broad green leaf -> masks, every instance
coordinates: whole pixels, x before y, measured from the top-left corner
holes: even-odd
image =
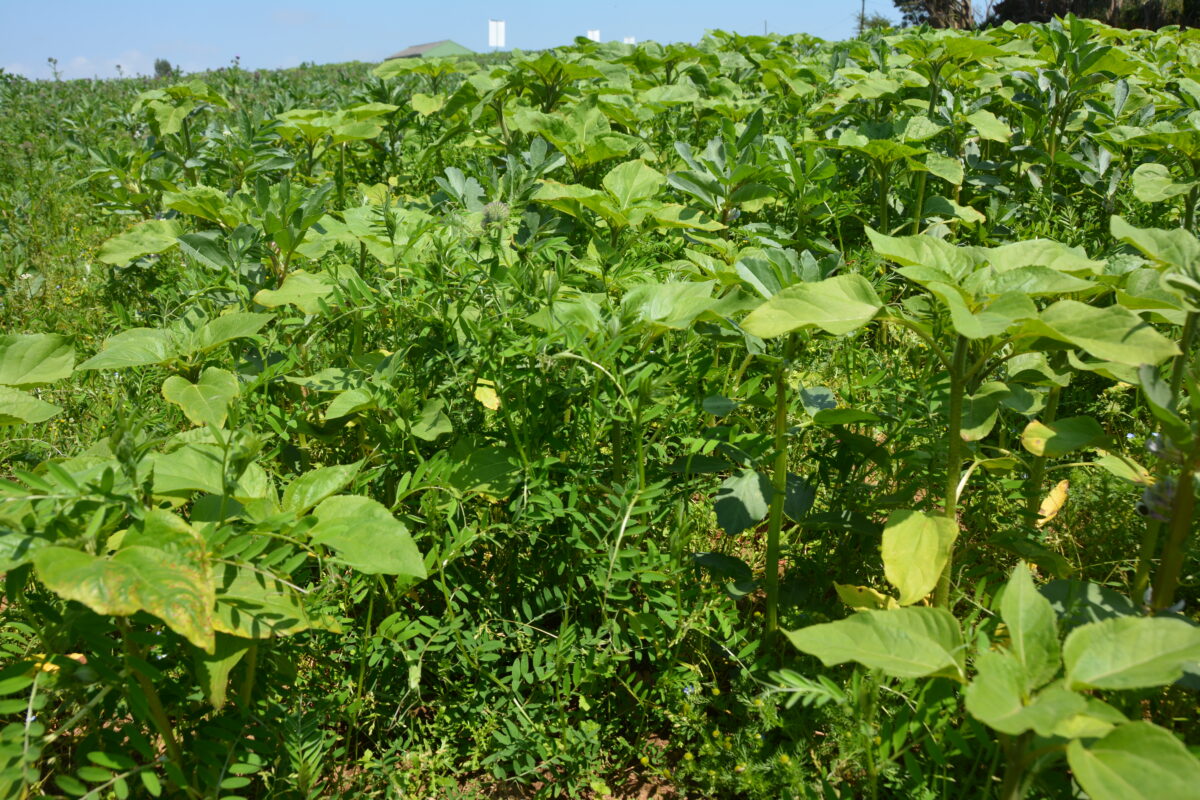
[[[961,185],[964,178],[964,171],[962,163],[959,159],[947,157],[936,153],[929,153],[925,155],[925,166],[929,172],[955,186]]]
[[[1106,262],[1090,259],[1082,248],[1070,246],[1056,241],[1045,239],[1029,239],[992,248],[978,250],[999,273],[1029,267],[1045,267],[1060,272],[1075,274],[1103,274]]]
[[[712,295],[714,281],[698,282],[645,283],[637,285],[626,293],[622,300],[622,308],[633,314],[639,319],[654,326],[676,330],[686,329],[702,314],[715,304]]]
[[[1022,444],[1028,452],[1040,457],[1057,458],[1076,450],[1092,446],[1104,440],[1107,435],[1103,428],[1091,417],[1078,416],[1059,419],[1048,424],[1036,420],[1028,424],[1021,435]]]
[[[896,598],[878,591],[870,587],[835,583],[834,588],[840,600],[855,611],[870,610],[885,610],[900,608]]]
[[[882,555],[886,579],[899,590],[899,602],[903,607],[918,602],[932,592],[948,560],[958,533],[958,527],[954,520],[913,510],[892,512],[885,525],[882,538]]]
[[[1200,761],[1169,731],[1145,721],[1135,721],[1119,726],[1103,738],[1089,742],[1078,739],[1071,741],[1067,748],[1068,762],[1076,780],[1092,800],[1195,800],[1200,797]]]
[[[1112,475],[1140,486],[1150,486],[1154,481],[1153,474],[1147,468],[1127,457],[1102,451],[1098,451],[1100,457],[1091,462],[1104,469]]]
[[[1062,720],[1054,729],[1053,735],[1067,739],[1088,738],[1099,738],[1105,736],[1117,726],[1127,723],[1128,719],[1120,712],[1097,698],[1085,697],[1087,705],[1085,709]]]
[[[240,392],[237,378],[226,370],[210,366],[203,372],[199,381],[194,384],[181,376],[171,376],[162,384],[162,394],[167,401],[179,406],[192,424],[201,426],[208,425],[223,426],[227,417],[230,403]]]
[[[666,183],[666,176],[650,167],[641,158],[624,162],[606,174],[602,181],[604,187],[615,200],[618,208],[627,211],[639,202],[654,197]]]
[[[1159,333],[1147,322],[1132,312],[1119,306],[1096,307],[1072,300],[1060,300],[1043,311],[1039,318],[1025,323],[1029,332],[1074,345],[1101,360],[1135,367],[1145,363],[1157,364],[1179,353],[1177,345]]]
[[[70,548],[54,546],[38,550],[33,559],[38,577],[46,587],[65,599],[77,601],[101,615],[129,616],[141,610],[159,618],[169,627],[202,650],[212,653],[214,646],[213,614],[214,590],[212,577],[207,566],[181,559],[155,547],[133,546],[123,548],[111,557],[96,556]]]
[[[710,231],[723,230],[726,226],[709,216],[704,211],[675,204],[667,204],[652,210],[651,216],[661,227],[672,228],[680,228]]]
[[[945,219],[957,219],[966,223],[975,224],[985,222],[987,217],[973,207],[962,205],[949,198],[939,195],[933,195],[926,200],[924,208],[925,217],[941,217]]]
[[[1026,689],[1029,679],[1021,664],[1011,654],[989,651],[981,653],[975,663],[977,674],[964,693],[966,708],[970,714],[1001,733],[1015,735],[1032,730],[1043,736],[1051,736],[1055,728],[1073,716],[1086,710],[1087,704],[1084,697],[1068,690],[1059,683],[1051,686],[1027,699]]]
[[[764,519],[768,512],[773,489],[767,477],[755,469],[747,468],[727,478],[718,489],[714,504],[718,524],[730,536],[735,536]]]
[[[219,568],[216,583],[216,604],[213,624],[217,632],[248,639],[262,639],[293,634],[314,626],[304,608],[298,593],[274,577],[248,567],[227,564]]]
[[[195,332],[190,343],[190,352],[205,352],[235,339],[255,336],[274,316],[268,314],[241,312],[234,312],[219,316],[207,322]]]
[[[134,328],[120,333],[105,340],[103,349],[91,358],[79,365],[78,370],[106,370],[164,363],[177,358],[180,354],[173,334],[170,330],[146,328]]]
[[[1063,659],[1066,666],[1068,684],[1071,688],[1094,689],[1133,689],[1169,684],[1180,678],[1187,663],[1200,660],[1200,628],[1180,619],[1165,617],[1118,617],[1077,627],[1067,637],[1063,646]]]
[[[32,560],[33,556],[39,549],[51,546],[52,541],[40,535],[36,535],[23,531],[11,529],[0,524],[0,572],[7,572]]]
[[[438,437],[452,432],[454,428],[450,419],[445,410],[445,405],[441,400],[433,399],[424,403],[418,416],[411,426],[412,435],[424,441],[434,442]]]
[[[1188,193],[1198,185],[1194,182],[1177,182],[1167,166],[1156,163],[1144,163],[1134,170],[1131,179],[1134,194],[1138,200],[1148,203],[1160,202]]]
[[[358,461],[351,464],[327,466],[308,471],[291,482],[284,490],[282,501],[282,509],[296,515],[301,515],[332,495],[348,486],[360,470],[362,462]]]
[[[955,246],[943,240],[924,235],[919,236],[894,237],[883,235],[867,227],[866,231],[875,251],[884,257],[902,266],[916,266],[931,267],[940,271],[957,281],[976,267],[977,259],[973,249]]]
[[[1152,260],[1188,271],[1200,263],[1200,243],[1194,235],[1181,228],[1166,230],[1154,228],[1143,229],[1132,226],[1119,216],[1113,216],[1110,222],[1111,232],[1114,238],[1132,245]]]
[[[73,346],[68,338],[54,334],[33,334],[29,335],[0,335],[0,385],[24,388],[45,385],[68,377],[72,374],[75,358]]]
[[[969,305],[962,289],[936,281],[927,281],[926,288],[945,305],[949,312],[955,331],[966,338],[979,339],[999,336],[1022,320],[1036,315],[1037,308],[1027,295],[1012,293],[1004,294],[974,312]]]
[[[986,437],[991,431],[998,417],[1000,404],[1011,395],[1009,387],[999,381],[993,381],[982,384],[975,393],[964,398],[963,412],[960,433],[964,441],[978,441]]]
[[[463,442],[453,451],[456,463],[448,478],[450,485],[462,494],[477,493],[495,500],[503,500],[517,487],[522,477],[522,466],[517,454],[512,448],[501,446],[489,446],[472,448],[469,443]]]
[[[262,289],[254,296],[254,302],[268,308],[274,308],[288,304],[294,305],[306,314],[318,314],[328,302],[335,288],[328,276],[311,274],[302,270],[296,270],[289,273],[278,290]]]
[[[365,574],[387,574],[424,578],[426,574],[423,559],[406,527],[383,505],[369,498],[357,496],[335,496],[322,501],[313,512],[318,522],[309,532],[310,542],[332,548],[337,552],[338,560]]]
[[[38,423],[46,420],[62,412],[61,407],[41,400],[25,392],[0,385],[0,426]]]
[[[796,284],[785,288],[752,311],[742,322],[743,329],[750,334],[764,338],[771,338],[809,327],[816,327],[835,335],[848,333],[868,323],[882,307],[882,303],[869,282],[859,274],[836,275],[820,282]]]
[[[214,222],[225,224],[236,223],[236,215],[231,216],[230,201],[225,192],[216,188],[197,184],[180,192],[166,192],[163,196],[164,207]]]
[[[1036,590],[1028,566],[1021,562],[1014,569],[1008,581],[1001,601],[1000,612],[1008,630],[1010,650],[1022,668],[1027,681],[1021,688],[1026,692],[1041,686],[1054,678],[1060,666],[1060,650],[1056,617],[1050,602]]]
[[[431,95],[418,92],[412,95],[410,102],[413,110],[423,117],[428,116],[439,111],[445,106],[447,98],[443,94]]]
[[[945,609],[929,607],[905,607],[893,610],[859,612],[846,619],[787,632],[788,639],[800,650],[815,656],[827,666],[852,661],[894,677],[911,678],[930,676],[943,676],[962,681],[965,675],[962,634],[958,622]]]
[[[1012,131],[1010,127],[998,118],[992,112],[985,110],[979,110],[967,116],[966,120],[974,127],[982,139],[1003,142],[1007,142],[1011,139]]]
[[[376,396],[371,388],[356,388],[340,393],[327,407],[322,415],[325,420],[337,419],[361,411],[377,407]]]
[[[1000,294],[1011,293],[1019,296],[1032,297],[1058,295],[1088,291],[1097,286],[1093,282],[1044,266],[1024,266],[1001,272],[997,272],[990,267],[975,273],[963,283],[966,288],[986,294]],[[1035,316],[1035,312],[1024,316]]]
[[[235,637],[225,633],[217,633],[215,639],[215,648],[211,654],[200,651],[194,651],[193,663],[198,681],[202,687],[213,709],[218,711],[226,704],[229,676],[231,671],[242,658],[253,643],[251,639]]]
[[[97,257],[101,262],[117,266],[123,266],[145,255],[162,253],[176,246],[178,238],[182,231],[179,222],[175,220],[150,220],[140,223],[131,229],[108,240],[100,247]]]
[[[788,473],[786,477],[786,489],[783,510],[784,515],[793,522],[800,523],[812,508],[816,495],[816,491],[811,484],[799,475]]]
[[[225,458],[220,447],[210,444],[200,443],[184,445],[168,453],[154,453],[148,458],[154,469],[153,493],[166,497],[189,498],[197,491],[218,495],[224,494],[224,472]],[[270,491],[268,480],[262,468],[252,462],[239,477],[233,489],[233,497],[238,500],[247,500],[265,497]]]

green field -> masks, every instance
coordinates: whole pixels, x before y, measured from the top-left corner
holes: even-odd
[[[711,34],[697,45],[587,43],[545,52],[249,72],[238,67],[159,80],[38,81],[0,74],[0,797],[362,798],[1200,798],[1200,645],[1194,471],[1200,468],[1200,224],[1200,33],[1127,31],[1070,18],[970,33],[909,28],[831,44],[806,36]]]

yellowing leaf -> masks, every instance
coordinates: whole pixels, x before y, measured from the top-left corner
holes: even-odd
[[[899,604],[894,597],[882,593],[870,587],[835,583],[834,587],[840,599],[848,606],[857,611],[867,609],[876,609],[883,610],[899,608]]]
[[[500,398],[495,389],[492,381],[480,378],[477,382],[474,394],[475,399],[485,407],[493,411],[499,410],[501,403]]]
[[[1036,523],[1037,528],[1041,528],[1056,517],[1066,502],[1068,496],[1069,486],[1069,480],[1061,480],[1042,502],[1039,509],[1040,517]]]

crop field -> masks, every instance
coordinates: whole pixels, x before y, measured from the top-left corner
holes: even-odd
[[[553,51],[250,72],[238,66],[175,78],[37,82],[0,75],[0,797],[175,798],[1096,798],[1200,798],[1200,642],[1194,472],[1200,468],[1200,224],[1200,33],[1128,31],[1071,18],[967,33],[913,28],[840,41],[711,33],[697,45],[576,43]]]

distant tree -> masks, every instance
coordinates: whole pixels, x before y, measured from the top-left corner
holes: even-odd
[[[155,78],[169,78],[175,75],[177,69],[167,59],[159,58],[155,60]]]
[[[1196,0],[998,0],[988,20],[992,25],[1007,21],[1020,22],[1045,22],[1056,16],[1063,16],[1069,13],[1079,17],[1096,19],[1117,27],[1155,29],[1167,25],[1200,26],[1200,2]]]
[[[933,27],[944,28],[971,29],[979,24],[981,16],[973,0],[892,0],[901,15],[902,23],[909,26],[926,24]]]
[[[1053,18],[1073,14],[1078,17],[1096,19],[1117,27],[1154,29],[1167,25],[1200,26],[1200,0],[893,0],[904,25],[929,25],[933,27],[968,28],[1012,22],[1047,22]]]
[[[889,18],[875,12],[864,14],[860,12],[855,15],[856,19],[856,26],[860,35],[868,31],[895,27],[895,22]]]

